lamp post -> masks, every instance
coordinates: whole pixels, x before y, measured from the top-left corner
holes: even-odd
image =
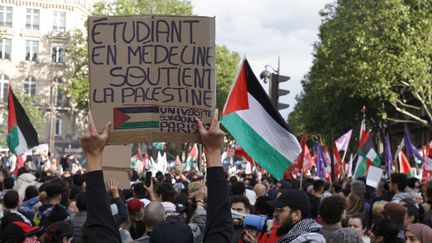
[[[56,109],[55,104],[57,89],[57,80],[55,79],[51,81],[50,90],[50,120],[49,139],[49,151],[51,152],[51,156],[54,156],[55,144],[55,125],[56,113],[55,115]]]

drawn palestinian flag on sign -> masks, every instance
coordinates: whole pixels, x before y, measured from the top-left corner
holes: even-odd
[[[159,128],[159,106],[145,106],[143,107],[124,107],[114,108],[113,110],[114,130],[125,129],[135,129],[139,128],[148,129]]]

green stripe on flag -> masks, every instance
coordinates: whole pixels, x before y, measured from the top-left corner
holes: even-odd
[[[159,121],[142,121],[140,122],[126,122],[122,124],[118,127],[115,129],[128,129],[145,128],[159,128]]]
[[[19,127],[15,126],[11,128],[11,133],[7,135],[7,143],[9,147],[10,151],[14,152],[15,154],[15,150],[19,145],[19,133],[18,128]]]
[[[223,125],[237,141],[242,147],[261,167],[265,169],[274,176],[277,180],[281,180],[286,170],[291,166],[292,162],[290,161],[276,150],[273,146],[266,141],[251,127],[238,115],[234,112],[224,116],[223,115],[222,122]]]

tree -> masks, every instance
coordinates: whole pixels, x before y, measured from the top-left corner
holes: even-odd
[[[415,123],[432,131],[432,73],[430,68],[432,64],[432,2],[425,0],[384,0],[378,1],[340,0],[329,5],[321,13],[323,21],[320,27],[320,41],[315,45],[313,66],[303,81],[304,92],[297,97],[298,103],[290,117],[290,124],[299,129],[310,131],[327,132],[332,127],[345,130],[352,127],[352,124],[360,124],[360,108],[365,104],[368,109],[368,122],[381,132],[386,122]]]

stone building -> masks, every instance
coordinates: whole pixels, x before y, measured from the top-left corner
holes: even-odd
[[[51,129],[55,135],[55,144],[57,155],[64,153],[69,150],[76,151],[79,147],[78,138],[80,134],[79,129],[79,119],[76,112],[66,96],[62,87],[67,83],[70,76],[69,69],[67,65],[68,59],[65,53],[65,48],[73,33],[76,28],[84,29],[84,24],[91,12],[93,0],[0,0],[0,113],[7,114],[7,92],[10,84],[15,93],[29,94],[34,97],[36,105],[43,113],[45,117],[45,124],[38,130],[40,143],[49,143]],[[0,124],[2,131],[6,131],[7,127],[6,115],[1,115]],[[55,116],[55,126],[50,129],[51,110]]]

